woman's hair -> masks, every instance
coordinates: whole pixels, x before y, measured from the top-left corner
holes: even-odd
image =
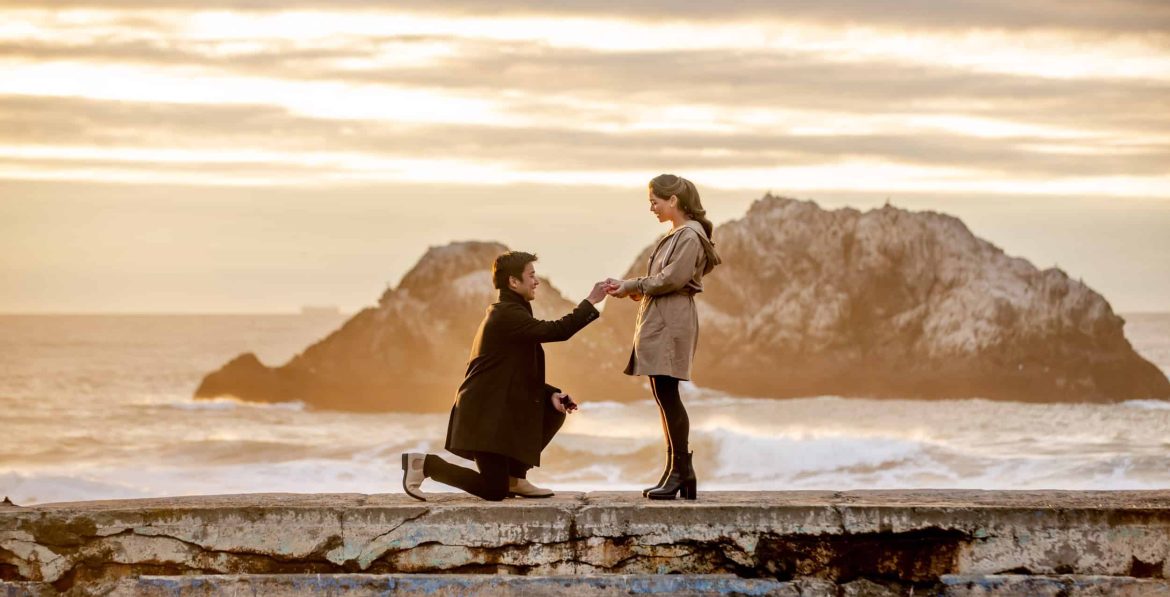
[[[711,222],[706,216],[706,211],[702,206],[699,194],[694,184],[685,178],[670,174],[662,174],[649,181],[649,189],[656,196],[662,199],[668,199],[672,196],[676,196],[679,201],[679,208],[691,219],[698,221],[702,226],[709,240],[713,240],[713,226]]]

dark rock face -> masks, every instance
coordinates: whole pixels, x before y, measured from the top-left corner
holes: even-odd
[[[472,339],[488,305],[497,299],[490,277],[490,265],[497,255],[509,249],[498,243],[464,242],[430,248],[396,288],[385,291],[377,307],[362,310],[337,330],[278,368],[267,368],[250,353],[239,356],[219,370],[206,376],[196,391],[196,397],[234,396],[240,399],[267,402],[299,400],[318,408],[360,411],[434,412],[449,409],[464,373]],[[609,354],[618,341],[594,323],[566,343],[546,344],[548,381],[584,399],[602,399],[601,388],[617,387],[619,397],[632,397],[638,390],[636,382],[620,373],[620,369],[598,370],[602,353]],[[555,319],[571,311],[575,304],[566,299],[544,278],[533,305],[537,318]]]
[[[1027,401],[1106,401],[1170,396],[1170,384],[1162,372],[1135,352],[1123,335],[1123,322],[1103,297],[1058,269],[1041,270],[974,236],[959,219],[934,212],[913,213],[889,206],[863,213],[853,209],[823,210],[811,202],[768,196],[754,203],[744,218],[720,226],[713,236],[725,263],[706,278],[700,301],[701,337],[696,364],[698,384],[748,396],[787,397],[817,395],[932,398],[973,397]],[[632,327],[634,304],[608,306],[605,325]],[[642,273],[644,253],[629,274]]]
[[[1047,402],[1170,398],[1170,384],[1160,370],[1137,354],[1122,334],[1124,322],[1101,296],[1058,269],[1041,270],[974,236],[957,218],[931,212],[914,213],[891,207],[861,213],[854,209],[824,210],[811,202],[768,196],[757,201],[743,218],[720,226],[713,235],[724,262],[704,282],[705,291],[698,296],[701,329],[694,381],[701,386],[748,396],[778,398],[817,395],[918,398],[982,398]],[[203,380],[196,397],[228,395],[259,401],[301,400],[315,407],[365,411],[440,411],[448,409],[463,375],[471,339],[495,293],[490,280],[490,263],[505,247],[497,243],[465,242],[430,249],[394,290],[281,368],[267,368],[251,354],[241,355]],[[629,400],[648,397],[640,381],[620,374],[628,358],[636,308],[634,301],[609,299],[602,318],[565,343],[547,345],[548,381],[585,400]],[[544,279],[533,309],[542,320],[560,317],[574,306]],[[626,275],[644,275],[648,246]]]

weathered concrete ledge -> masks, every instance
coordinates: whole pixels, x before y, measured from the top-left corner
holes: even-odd
[[[976,595],[1031,581],[1068,588],[1071,579],[1097,578],[1090,583],[1162,592],[1170,575],[1170,491],[1071,492],[911,491],[820,492],[705,492],[697,502],[650,502],[633,493],[566,494],[547,500],[510,500],[493,504],[458,494],[441,494],[424,504],[400,495],[327,495],[261,494],[47,504],[33,507],[0,507],[0,594],[99,594],[124,592],[128,581],[141,589],[147,577],[247,575],[284,575],[264,582],[291,582],[295,575],[455,575],[510,574],[531,577],[595,577],[602,575],[718,574],[777,582],[775,594],[817,594],[811,586],[866,586],[896,593]]]
[[[623,575],[533,576],[442,574],[360,574],[292,575],[206,575],[129,577],[118,582],[110,593],[140,597],[208,597],[250,595],[270,597],[296,597],[304,595],[359,597],[494,597],[500,595],[554,595],[558,597],[627,597],[631,595],[769,597],[885,597],[905,593],[863,578],[840,584],[821,579],[782,581],[771,579],[744,579],[729,575]],[[1057,576],[989,575],[985,576],[943,576],[942,585],[932,592],[943,597],[981,597],[989,595],[1022,595],[1037,597],[1170,597],[1170,583],[1160,580],[1123,577],[1063,575]],[[930,589],[917,594],[930,595]]]

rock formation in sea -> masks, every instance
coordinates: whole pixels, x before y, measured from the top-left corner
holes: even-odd
[[[713,237],[725,263],[704,280],[705,291],[697,296],[701,326],[694,381],[700,386],[744,396],[778,398],[826,395],[899,398],[980,398],[1043,402],[1106,402],[1140,398],[1170,398],[1170,383],[1159,369],[1136,353],[1123,334],[1124,321],[1100,294],[1056,268],[1042,270],[976,236],[957,218],[933,212],[912,212],[890,206],[864,212],[853,209],[824,210],[812,202],[768,195],[755,202],[743,218],[718,226]],[[448,408],[463,374],[472,337],[487,305],[494,300],[489,271],[493,257],[507,248],[495,242],[465,242],[430,249],[395,289],[283,366],[267,368],[253,354],[243,354],[203,380],[196,397],[230,396],[259,401],[301,400],[314,407],[366,411],[441,411]],[[620,374],[629,355],[636,303],[609,298],[602,317],[566,343],[547,345],[549,380],[585,400],[630,400],[649,396],[640,381]],[[551,320],[571,310],[572,304],[544,279],[533,307],[538,317]],[[625,275],[644,274],[648,246]]]
[[[698,295],[701,335],[695,367],[698,385],[747,396],[778,397],[829,395],[877,397],[940,398],[976,397],[1038,402],[1074,401],[1105,402],[1137,398],[1170,398],[1170,384],[1162,372],[1135,352],[1123,334],[1124,321],[1101,295],[1056,267],[1042,270],[974,235],[958,218],[934,212],[913,212],[889,206],[864,212],[853,209],[823,210],[814,203],[769,195],[755,202],[744,217],[716,228],[714,241],[725,263],[704,280],[705,293]],[[636,304],[626,301],[608,306],[603,324],[626,330],[633,325]],[[649,248],[637,260],[626,276],[642,274]]]
[[[490,266],[496,255],[509,249],[495,242],[461,242],[430,248],[395,288],[387,289],[376,306],[361,310],[338,329],[282,366],[272,368],[261,363],[253,353],[244,353],[204,378],[195,393],[198,398],[229,396],[260,402],[301,401],[313,407],[339,410],[435,412],[449,409],[463,377],[473,337],[486,309],[498,296],[491,283]],[[547,380],[582,400],[628,399],[641,392],[636,381],[621,374],[620,369],[601,371],[597,363],[620,343],[628,343],[628,331],[619,338],[594,323],[565,343],[546,344]],[[571,311],[577,301],[567,300],[546,278],[542,278],[533,306],[536,317],[553,320]]]

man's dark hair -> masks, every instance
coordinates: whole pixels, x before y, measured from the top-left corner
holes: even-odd
[[[501,290],[509,288],[508,277],[514,277],[521,281],[526,264],[537,261],[537,255],[519,251],[510,251],[497,256],[493,264],[492,269],[493,284],[496,289]]]

